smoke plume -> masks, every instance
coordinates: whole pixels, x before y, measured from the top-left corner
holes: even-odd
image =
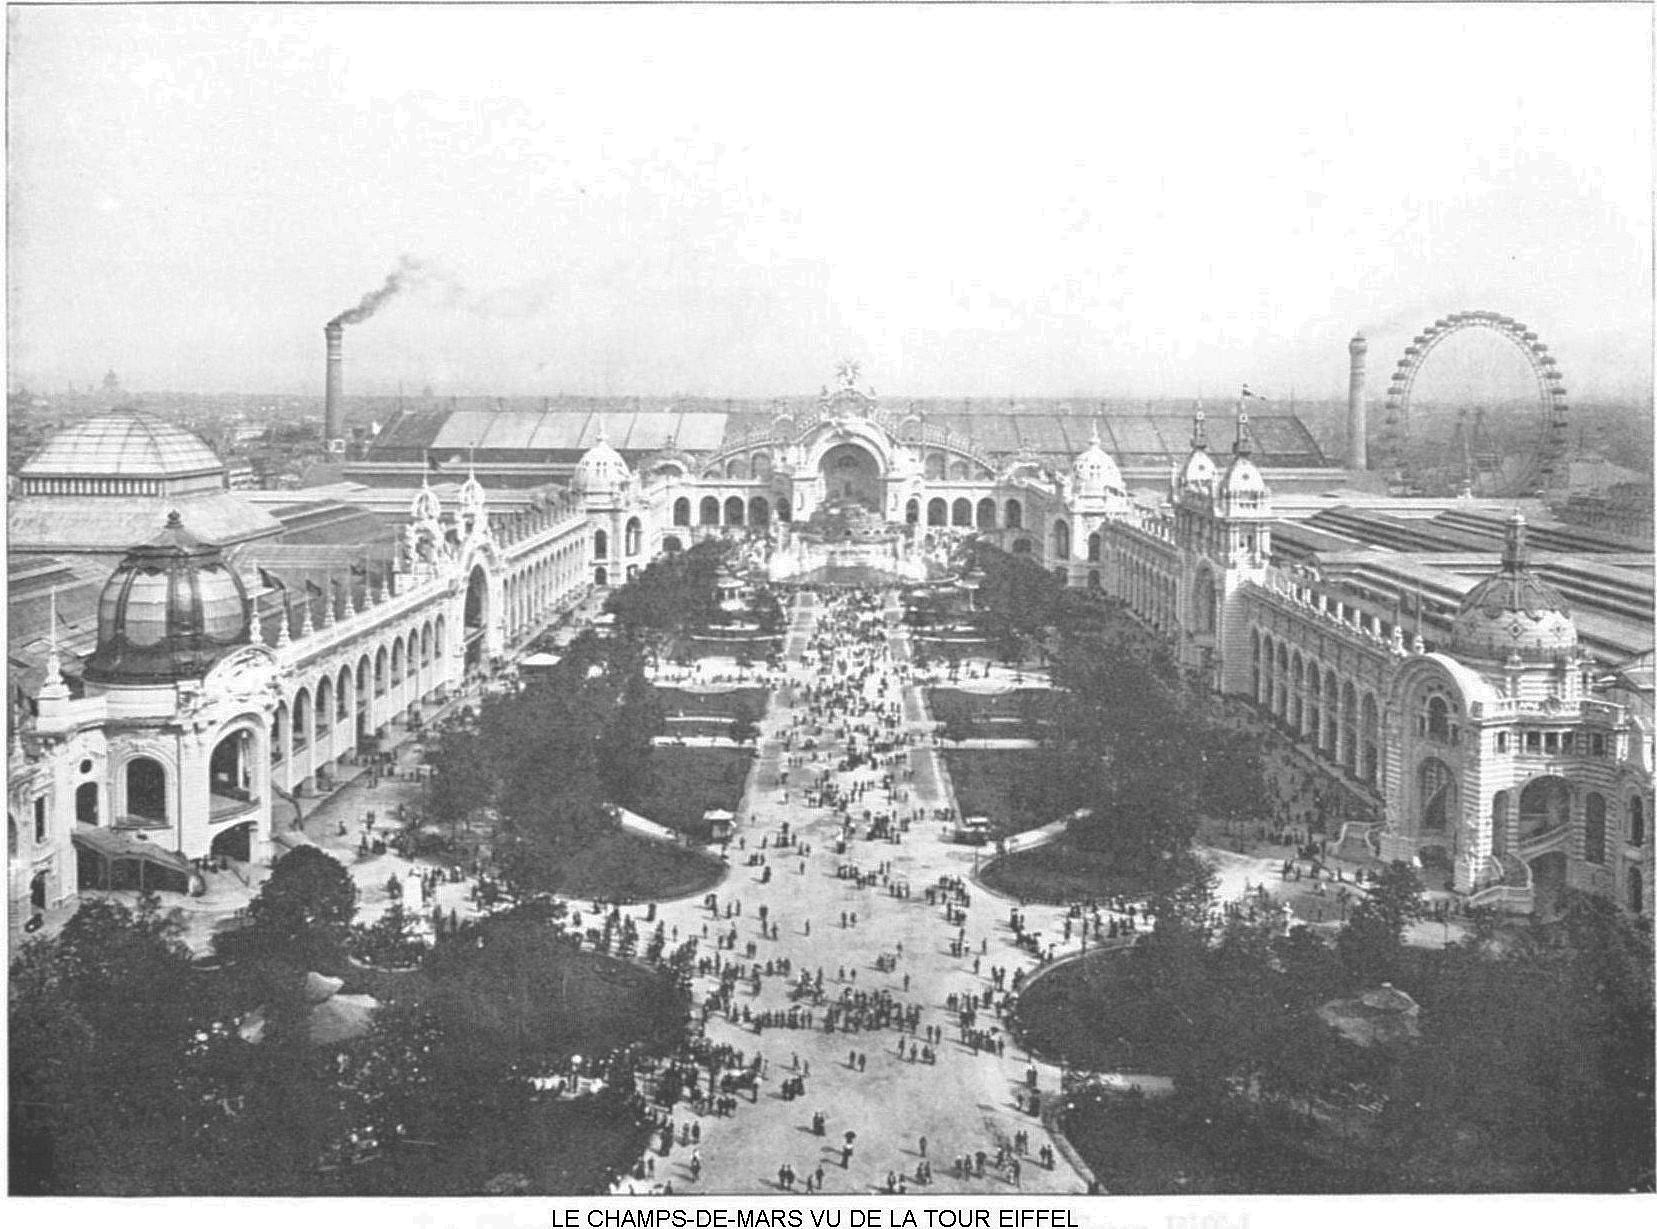
[[[405,255],[400,258],[398,266],[388,274],[382,285],[366,293],[356,306],[347,309],[329,321],[329,325],[352,325],[362,322],[375,314],[390,300],[416,283],[428,273],[425,263],[411,256]]]

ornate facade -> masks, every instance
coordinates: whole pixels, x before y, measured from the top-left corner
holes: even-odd
[[[284,525],[209,481],[199,442],[174,428],[102,422],[93,435],[140,437],[149,449],[140,498],[177,504],[120,506],[135,539],[89,580],[85,564],[54,572],[53,501],[136,497],[116,461],[96,456],[77,474],[60,442],[47,444],[48,469],[12,503],[12,522],[39,536],[37,563],[12,572],[13,723],[8,779],[9,867],[14,914],[67,901],[82,883],[160,882],[188,890],[200,859],[264,860],[289,836],[293,797],[328,788],[342,759],[376,748],[381,734],[539,630],[593,589],[624,582],[657,555],[709,535],[762,534],[781,550],[817,512],[852,507],[887,524],[909,552],[970,532],[1036,561],[1074,587],[1117,599],[1175,645],[1181,665],[1211,688],[1272,720],[1354,804],[1338,840],[1381,857],[1418,858],[1475,901],[1525,911],[1563,884],[1603,893],[1636,913],[1650,910],[1653,697],[1648,668],[1610,672],[1583,649],[1567,600],[1533,571],[1522,517],[1508,523],[1501,564],[1454,600],[1449,621],[1415,624],[1274,550],[1274,527],[1289,533],[1240,412],[1228,456],[1211,454],[1202,413],[1163,500],[1132,498],[1097,432],[1066,467],[1026,451],[989,455],[969,437],[881,407],[849,365],[809,411],[786,411],[702,453],[665,448],[631,465],[601,435],[577,462],[568,491],[497,509],[475,475],[455,489],[348,490],[338,498],[401,507],[390,566],[351,585],[285,583],[255,555]],[[58,576],[97,587],[96,638],[73,664],[59,641]],[[52,596],[32,636],[17,631],[28,575]],[[212,511],[212,524],[193,524],[194,508]]]

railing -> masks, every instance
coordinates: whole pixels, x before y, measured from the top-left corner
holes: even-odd
[[[1570,830],[1569,822],[1561,822],[1542,831],[1521,837],[1516,846],[1516,853],[1520,856],[1520,860],[1549,850],[1561,844]]]

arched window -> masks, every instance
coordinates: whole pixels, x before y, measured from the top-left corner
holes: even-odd
[[[954,480],[967,480],[970,476],[970,467],[966,461],[957,459],[950,466],[950,477]]]
[[[1262,646],[1258,628],[1251,628],[1251,646],[1252,680],[1253,693],[1256,703],[1261,702],[1262,670],[1261,662]]]
[[[388,652],[383,646],[376,651],[374,666],[374,691],[376,696],[383,696],[386,692],[388,684]]]
[[[312,702],[309,690],[301,689],[295,694],[292,712],[292,739],[294,748],[298,749],[308,744],[311,728]]]
[[[1450,707],[1443,697],[1434,694],[1427,702],[1424,718],[1424,731],[1428,737],[1441,742],[1449,741],[1450,728],[1449,723]]]
[[[1101,577],[1100,573],[1097,569],[1093,569],[1088,572],[1087,581],[1087,589],[1095,591],[1101,589]]]
[[[1088,535],[1087,544],[1087,562],[1096,563],[1100,561],[1102,552],[1102,538],[1100,532],[1094,532]]]
[[[1053,523],[1051,536],[1052,540],[1053,554],[1056,559],[1069,559],[1071,552],[1071,534],[1068,522],[1061,520],[1057,520]]]
[[[404,647],[401,636],[393,641],[391,657],[391,683],[394,687],[402,681],[404,669]]]
[[[166,771],[157,760],[138,756],[129,762],[126,771],[126,813],[134,818],[165,822],[168,818]]]
[[[934,480],[944,480],[946,461],[942,454],[934,452],[927,455],[925,462],[925,477]]]
[[[996,529],[996,507],[993,499],[986,497],[979,500],[976,509],[976,525],[978,529],[986,531]]]
[[[1566,822],[1569,814],[1569,789],[1564,779],[1553,776],[1545,776],[1532,781],[1520,792],[1519,807],[1519,840],[1525,841],[1548,833]]]
[[[1627,907],[1630,912],[1639,915],[1643,914],[1645,908],[1643,884],[1643,878],[1641,872],[1638,868],[1628,868],[1626,884],[1626,893]]]
[[[676,526],[689,526],[691,522],[691,507],[689,499],[685,497],[680,497],[674,501],[672,517],[672,523]]]
[[[1358,770],[1357,756],[1358,734],[1358,710],[1356,689],[1351,682],[1346,682],[1342,688],[1342,746],[1341,763],[1354,773]]]
[[[918,499],[912,498],[906,502],[905,519],[907,524],[918,525],[920,517],[920,503]]]
[[[1492,849],[1494,853],[1501,854],[1509,848],[1510,842],[1508,832],[1511,804],[1509,791],[1498,791],[1493,797],[1491,814],[1492,824]]]
[[[1587,862],[1598,865],[1604,864],[1606,852],[1606,806],[1604,796],[1597,792],[1590,792],[1586,798],[1584,832],[1584,857]]]
[[[724,507],[724,518],[725,524],[733,526],[741,526],[745,523],[744,504],[742,498],[734,495],[727,498]]]
[[[1022,506],[1020,501],[1016,499],[1008,499],[1005,505],[1004,526],[1010,530],[1022,529]]]
[[[1361,756],[1360,775],[1364,781],[1372,785],[1377,784],[1379,764],[1379,729],[1378,704],[1373,694],[1365,693],[1362,701],[1361,730]]]
[[[770,503],[763,497],[755,496],[749,500],[749,524],[761,527],[768,526],[770,522]]]
[[[1298,734],[1303,727],[1304,715],[1304,692],[1305,688],[1304,663],[1300,654],[1297,650],[1292,656],[1290,681],[1289,725]]]
[[[726,478],[736,480],[746,480],[748,476],[747,464],[742,458],[733,458],[726,464]]]
[[[628,519],[625,526],[624,533],[625,554],[630,557],[637,555],[640,551],[642,543],[642,526],[638,517]]]
[[[951,522],[954,527],[972,527],[972,504],[965,498],[958,498],[953,501],[951,508]]]
[[[927,513],[927,525],[932,526],[942,526],[947,524],[947,518],[948,508],[945,500],[941,498],[934,498],[928,502]]]
[[[318,682],[315,694],[315,718],[313,727],[319,735],[328,731],[331,727],[333,719],[332,684],[331,679],[325,676]]]
[[[77,787],[75,798],[76,805],[75,810],[77,823],[95,825],[99,823],[100,813],[100,792],[97,782],[86,782]]]
[[[349,695],[351,684],[351,674],[350,667],[342,667],[337,677],[337,683],[335,689],[335,721],[343,721],[348,719],[350,711],[349,700]]]
[[[606,568],[601,566],[595,569],[594,581],[595,587],[602,588],[607,587],[608,583],[608,572]]]
[[[699,523],[704,526],[710,526],[719,524],[719,500],[715,497],[710,495],[702,498],[699,507]]]
[[[1638,847],[1645,843],[1645,808],[1643,798],[1638,795],[1630,796],[1628,804],[1628,823],[1627,838],[1629,844]]]
[[[608,532],[599,528],[594,534],[593,554],[595,559],[606,559],[608,555]]]
[[[1420,827],[1425,830],[1442,831],[1455,816],[1456,802],[1456,785],[1454,776],[1449,767],[1441,760],[1430,757],[1422,761],[1418,772],[1419,789]]]

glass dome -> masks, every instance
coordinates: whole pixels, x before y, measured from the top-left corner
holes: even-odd
[[[203,676],[227,650],[248,640],[247,593],[239,575],[225,562],[219,549],[189,534],[175,510],[158,537],[130,550],[104,587],[99,603],[97,648],[86,663],[84,675],[89,681],[108,683],[154,683]]]

